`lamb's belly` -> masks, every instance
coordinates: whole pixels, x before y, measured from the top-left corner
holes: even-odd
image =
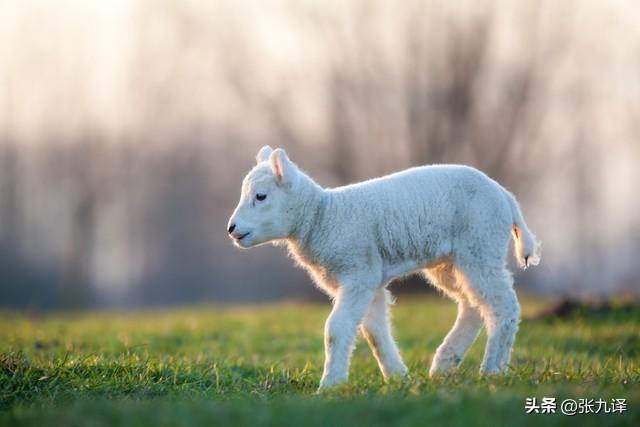
[[[383,272],[382,270],[383,282],[385,284],[391,280],[406,275],[410,274],[416,271],[426,267],[427,261],[422,261],[410,260],[408,261],[395,262],[393,263],[383,262]]]
[[[418,270],[424,269],[436,263],[442,258],[448,256],[451,252],[451,242],[448,240],[444,241],[436,236],[430,235],[426,235],[421,239],[427,243],[422,248],[416,248],[414,244],[397,250],[391,250],[392,245],[386,245],[386,250],[382,256],[382,275],[385,283],[393,279],[401,276],[410,274]]]
[[[400,277],[422,270],[432,268],[437,266],[444,262],[453,262],[449,256],[442,256],[418,261],[414,260],[383,264],[383,283],[385,284],[394,279]]]

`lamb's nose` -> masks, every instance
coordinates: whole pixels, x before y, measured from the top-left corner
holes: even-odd
[[[228,233],[230,234],[235,230],[236,226],[235,224],[231,224],[228,229]]]

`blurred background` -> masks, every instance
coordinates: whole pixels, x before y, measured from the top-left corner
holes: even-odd
[[[241,179],[253,165],[255,152],[264,144],[285,148],[293,160],[324,186],[342,185],[425,163],[464,163],[480,168],[517,195],[530,227],[543,243],[543,261],[538,268],[516,273],[516,289],[562,296],[583,297],[637,294],[640,289],[640,192],[640,3],[632,0],[501,1],[333,0],[109,0],[6,0],[0,3],[0,306],[22,309],[69,309],[93,307],[134,307],[207,302],[255,302],[279,299],[323,298],[302,270],[296,269],[283,248],[263,247],[241,252],[229,242],[224,228],[238,200]]]

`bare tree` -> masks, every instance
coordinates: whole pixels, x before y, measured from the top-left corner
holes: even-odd
[[[68,308],[74,308],[86,306],[91,296],[96,258],[96,231],[100,213],[104,206],[108,190],[107,183],[106,169],[109,165],[109,160],[106,155],[101,139],[92,135],[73,145],[67,155],[67,166],[70,221],[69,233],[63,271],[63,304]]]
[[[529,177],[531,172],[524,163],[515,161],[526,150],[528,157],[546,155],[538,146],[539,129],[543,121],[546,89],[545,82],[551,78],[558,55],[552,55],[537,49],[541,32],[538,6],[531,9],[519,29],[519,35],[532,52],[516,64],[498,64],[495,55],[494,16],[497,10],[490,5],[468,22],[459,22],[438,10],[428,9],[423,2],[414,2],[404,9],[407,13],[399,28],[394,28],[404,50],[401,54],[384,48],[376,34],[376,7],[366,2],[356,2],[348,28],[343,28],[330,17],[312,9],[303,15],[326,40],[330,57],[326,75],[327,121],[330,130],[329,163],[339,180],[344,182],[358,178],[358,163],[370,163],[377,153],[392,157],[387,147],[393,147],[392,152],[399,152],[399,146],[406,146],[407,158],[395,167],[445,162],[463,162],[475,165],[497,178],[514,185]],[[397,118],[404,120],[405,137],[399,139]],[[443,19],[425,22],[425,17],[440,14]],[[401,116],[390,114],[399,107],[402,112]]]
[[[17,254],[20,250],[21,209],[20,200],[20,158],[18,146],[7,139],[0,145],[1,150],[0,155],[0,218],[2,221],[0,225],[0,243],[8,249]]]

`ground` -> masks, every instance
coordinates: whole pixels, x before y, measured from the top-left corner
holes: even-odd
[[[627,308],[599,313],[575,314],[563,319],[523,320],[512,358],[512,370],[505,376],[481,378],[477,373],[485,339],[483,334],[463,363],[459,372],[446,378],[429,379],[427,374],[432,356],[455,318],[455,305],[441,297],[400,296],[394,308],[394,327],[411,379],[384,384],[366,343],[360,338],[354,356],[348,384],[321,395],[315,395],[322,368],[322,330],[330,304],[284,304],[227,308],[213,306],[132,313],[112,312],[34,316],[0,313],[0,425],[68,426],[255,425],[327,426],[342,425],[431,425],[496,425],[640,425],[640,310]],[[569,399],[627,399],[625,413],[560,415],[560,402]],[[556,397],[556,414],[526,414],[525,403],[527,397]],[[527,297],[522,301],[525,318],[542,309],[543,301]]]

